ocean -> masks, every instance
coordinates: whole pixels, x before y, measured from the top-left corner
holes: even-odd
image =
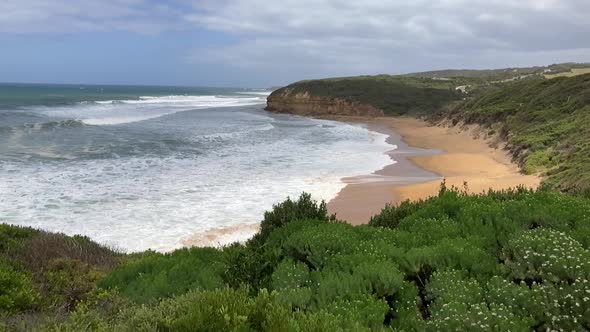
[[[303,191],[311,193],[315,199],[330,200],[344,185],[341,178],[372,173],[392,162],[385,152],[396,147],[386,142],[387,136],[356,125],[266,112],[264,106],[269,91],[245,89],[128,86],[12,84],[0,84],[0,222],[33,227],[56,232],[87,235],[93,240],[130,252],[150,249],[168,251],[185,245],[189,239],[215,230],[234,227],[235,231],[224,231],[214,241],[219,244],[241,241],[251,236],[255,228],[234,226],[257,224],[272,205],[289,197],[296,197]]]

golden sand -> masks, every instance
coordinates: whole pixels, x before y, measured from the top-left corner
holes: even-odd
[[[510,156],[503,149],[489,147],[498,144],[478,133],[477,127],[465,128],[449,128],[442,126],[433,126],[421,120],[407,117],[365,117],[331,116],[327,119],[365,125],[372,130],[391,135],[389,141],[394,144],[399,144],[404,150],[418,152],[408,154],[393,150],[388,153],[395,162],[370,175],[353,177],[342,179],[347,185],[328,204],[329,213],[336,213],[338,218],[353,224],[364,224],[388,203],[397,204],[407,199],[414,200],[426,198],[437,194],[443,177],[448,187],[455,186],[463,190],[465,181],[470,192],[479,193],[491,189],[505,189],[521,185],[533,188],[539,187],[540,177],[521,174],[517,165],[511,162]],[[221,242],[226,242],[228,237],[233,238],[235,234],[254,234],[259,230],[259,224],[241,224],[211,230],[202,233],[194,234],[183,241],[184,246],[219,246]],[[429,150],[416,150],[411,147]]]
[[[349,184],[327,205],[330,212],[337,214],[338,218],[354,224],[366,223],[372,215],[378,214],[386,203],[397,204],[407,199],[415,200],[437,195],[443,177],[448,187],[453,186],[463,189],[466,182],[469,193],[480,193],[489,189],[505,189],[522,185],[532,188],[539,187],[540,177],[522,174],[516,164],[512,163],[509,154],[500,148],[490,147],[498,143],[478,132],[478,127],[464,128],[433,126],[421,120],[407,117],[387,117],[371,118],[349,117],[330,117],[335,120],[366,124],[371,128],[387,128],[400,135],[403,141],[412,147],[442,150],[440,154],[421,155],[406,157],[392,156],[398,163],[377,172],[377,174],[411,178],[417,172],[415,166],[437,174],[442,178],[422,183],[404,184],[395,181],[383,182],[385,183],[348,180]]]

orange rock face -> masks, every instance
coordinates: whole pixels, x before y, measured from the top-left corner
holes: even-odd
[[[351,101],[344,98],[338,98],[318,96],[313,96],[308,93],[292,93],[289,88],[272,94],[267,98],[267,105],[266,110],[272,112],[293,114],[305,116],[334,115],[369,116],[384,116],[383,111],[372,106]]]

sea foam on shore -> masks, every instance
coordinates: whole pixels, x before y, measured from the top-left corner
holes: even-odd
[[[0,131],[0,177],[0,221],[7,223],[87,236],[99,242],[111,244],[131,252],[151,249],[165,251],[184,246],[194,235],[235,227],[237,232],[225,232],[212,242],[222,244],[246,238],[254,233],[253,228],[234,226],[256,224],[273,205],[290,197],[298,197],[303,191],[311,193],[315,199],[331,200],[344,185],[341,178],[371,173],[392,162],[385,152],[394,147],[386,141],[387,136],[350,124],[263,112],[264,98],[261,92],[205,90],[202,95],[181,96],[177,93],[151,96],[137,87],[136,97],[119,100],[110,95],[97,94],[96,102],[78,102],[78,90],[72,91],[76,101],[42,105],[31,105],[0,110],[0,117],[5,120]]]

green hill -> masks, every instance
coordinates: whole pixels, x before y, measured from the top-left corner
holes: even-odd
[[[584,65],[564,64],[546,67],[520,68],[521,72],[534,72],[533,76],[510,81],[495,81],[504,70],[492,71],[456,71],[452,73],[470,76],[436,79],[434,73],[425,73],[423,77],[378,75],[328,79],[297,82],[272,93],[269,100],[279,95],[305,93],[326,98],[339,98],[373,106],[392,116],[403,115],[424,117],[434,122],[452,120],[456,123],[478,124],[488,128],[490,134],[497,134],[508,143],[507,147],[526,173],[538,173],[544,176],[546,185],[568,192],[582,192],[590,190],[590,74],[583,74],[570,77],[563,76],[547,79],[541,74],[548,68],[564,71]],[[462,87],[466,92],[457,91],[456,87]],[[283,103],[289,103],[289,97],[283,99]],[[444,71],[435,75],[451,73]]]
[[[533,75],[541,76],[546,75],[553,75],[564,74],[573,70],[577,70],[581,69],[590,68],[590,63],[562,63],[546,66],[524,67],[520,67],[496,69],[470,70],[472,69],[453,69],[433,71],[405,74],[404,76],[428,78],[459,78],[457,77],[479,79],[490,81],[496,81],[507,80],[519,77]]]
[[[384,75],[377,76],[367,76],[336,78],[320,80],[301,81],[276,90],[270,95],[269,99],[285,94],[291,95],[307,93],[314,96],[330,98],[340,98],[373,106],[381,110],[388,115],[402,115],[406,114],[419,115],[442,109],[442,107],[450,102],[459,100],[464,97],[454,89],[458,86],[467,84],[472,81],[468,79],[457,79],[445,81],[426,78],[419,78]]]
[[[564,191],[576,192],[588,190],[590,186],[590,74],[568,78],[562,77],[547,80],[540,78],[507,83],[493,90],[473,97],[447,108],[445,112],[435,115],[439,119],[451,119],[455,122],[474,123],[487,127],[491,133],[498,133],[507,142],[509,150],[527,173],[540,173],[546,177],[546,184]]]

